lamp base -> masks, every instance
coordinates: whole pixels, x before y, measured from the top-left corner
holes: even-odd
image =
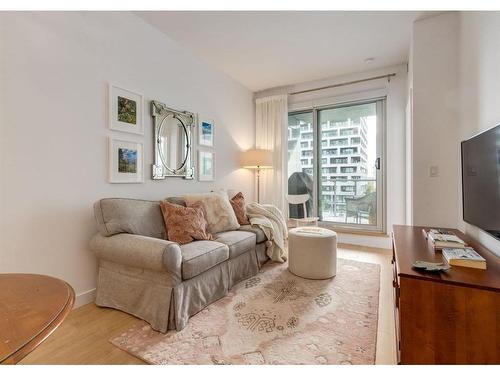
[[[261,168],[257,167],[257,203],[261,204],[260,203],[260,169]]]

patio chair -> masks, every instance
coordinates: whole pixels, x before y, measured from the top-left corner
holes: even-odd
[[[365,218],[367,219],[369,224],[375,224],[376,220],[376,192],[372,192],[360,197],[345,198],[346,206],[346,223],[349,217],[356,217],[356,223],[360,224],[362,219]]]
[[[307,217],[307,210],[306,203],[310,198],[309,194],[301,194],[299,195],[287,195],[286,198],[289,204],[302,205],[303,207],[303,218],[293,218],[296,222],[296,226],[307,226],[312,224],[317,226],[319,218],[317,217]],[[290,218],[290,208],[288,215]]]

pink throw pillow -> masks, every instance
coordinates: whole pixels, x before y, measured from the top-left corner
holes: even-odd
[[[161,201],[160,205],[163,215],[167,231],[168,240],[181,244],[185,244],[197,240],[212,240],[213,238],[211,234],[207,232],[207,223],[201,203],[196,203],[189,207],[186,207],[170,203],[166,201]]]

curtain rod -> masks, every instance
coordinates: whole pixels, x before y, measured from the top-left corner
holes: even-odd
[[[317,91],[332,88],[339,87],[359,83],[386,78],[390,81],[390,78],[396,75],[396,73],[393,73],[389,74],[378,76],[363,79],[346,82],[342,83],[325,86],[316,88],[293,92],[288,95],[295,95],[300,94]]]

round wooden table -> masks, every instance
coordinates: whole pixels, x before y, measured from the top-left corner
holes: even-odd
[[[71,311],[74,301],[75,295],[71,286],[64,281],[48,276],[32,274],[0,274],[0,364],[14,364],[18,362],[45,340],[62,322]]]

